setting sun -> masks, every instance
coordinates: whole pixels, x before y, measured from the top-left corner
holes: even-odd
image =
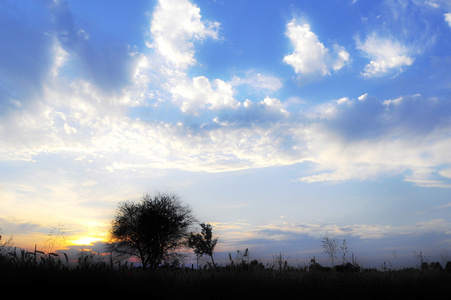
[[[68,240],[68,244],[72,246],[78,246],[87,245],[92,246],[92,244],[96,242],[105,241],[105,239],[101,237],[83,236],[82,237],[78,237],[74,239],[70,239]]]

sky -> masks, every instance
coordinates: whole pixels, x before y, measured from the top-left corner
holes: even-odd
[[[74,1],[52,0],[29,1],[1,0],[0,6],[0,231],[3,243],[10,236],[17,247],[70,249],[100,245],[105,241],[119,201],[139,201],[144,194],[174,193],[190,206],[197,220],[213,225],[213,234],[219,237],[218,255],[247,248],[255,259],[281,254],[303,260],[322,256],[321,239],[327,234],[341,241],[346,238],[348,249],[364,263],[377,258],[401,261],[420,251],[432,260],[451,251],[451,4],[448,0],[392,0],[370,1],[354,0],[254,1],[246,0]],[[56,246],[48,242],[64,235],[66,241]]]

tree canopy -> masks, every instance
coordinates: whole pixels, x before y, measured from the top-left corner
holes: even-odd
[[[155,269],[164,262],[171,261],[177,255],[176,251],[185,245],[189,236],[189,230],[195,219],[189,206],[182,203],[177,195],[171,194],[162,194],[158,193],[153,197],[146,195],[142,198],[142,201],[137,203],[128,201],[120,202],[114,219],[110,233],[110,249],[122,255],[135,256],[141,261],[143,268],[148,268]]]
[[[212,226],[209,224],[201,223],[201,233],[191,233],[188,239],[188,246],[192,248],[198,259],[204,255],[208,255],[211,259],[213,267],[215,264],[213,256],[213,252],[217,242],[218,238],[213,239],[212,234]]]

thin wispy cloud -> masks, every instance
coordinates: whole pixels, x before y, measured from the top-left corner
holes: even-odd
[[[387,38],[379,38],[375,32],[373,32],[362,42],[357,38],[357,49],[361,50],[371,61],[366,65],[362,73],[363,76],[368,77],[385,75],[386,73],[391,71],[402,72],[404,68],[413,64],[414,60],[411,56],[409,49],[396,40],[391,40]]]

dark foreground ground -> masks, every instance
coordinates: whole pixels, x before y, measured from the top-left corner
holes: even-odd
[[[0,265],[0,293],[4,295],[9,294],[14,296],[27,295],[50,297],[83,297],[107,299],[131,299],[135,297],[145,297],[145,299],[451,299],[451,272],[443,269],[422,270],[411,268],[392,271],[361,270],[357,271],[349,271],[293,269],[278,270],[259,268],[231,268],[225,267],[207,270],[177,269],[165,269],[154,271],[147,271],[139,269],[118,269],[92,267],[71,269],[67,268],[56,268],[8,266]]]

